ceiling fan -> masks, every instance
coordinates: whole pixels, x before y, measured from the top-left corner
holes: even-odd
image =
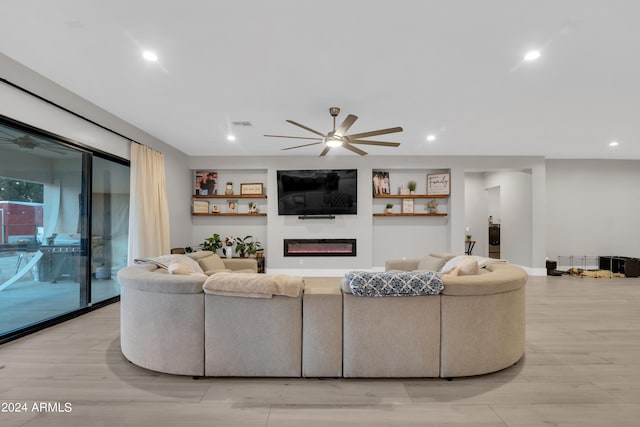
[[[325,156],[333,147],[342,147],[360,155],[365,155],[368,153],[353,145],[358,144],[381,146],[398,147],[401,143],[367,140],[360,139],[374,136],[399,132],[403,131],[402,127],[396,127],[367,132],[347,135],[346,134],[349,129],[359,117],[349,114],[336,130],[336,118],[340,112],[340,108],[336,107],[332,107],[328,110],[333,118],[333,130],[324,134],[292,120],[286,120],[287,122],[320,136],[318,137],[302,137],[278,135],[263,135],[267,137],[286,138],[315,140],[316,142],[285,148],[281,150],[290,150],[314,145],[323,144],[324,148],[319,156]]]
[[[28,135],[24,134],[17,136],[14,135],[9,132],[4,132],[0,131],[0,145],[14,145],[25,151],[29,151],[38,148],[46,150],[58,154],[66,155],[69,150],[61,146],[59,147],[47,142],[42,142]]]

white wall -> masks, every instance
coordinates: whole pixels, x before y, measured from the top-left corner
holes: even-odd
[[[548,160],[546,164],[546,198],[548,213],[546,225],[547,243],[547,255],[549,259],[557,261],[559,256],[591,256],[614,255],[640,257],[640,227],[638,227],[638,214],[640,210],[640,162],[636,160]]]
[[[532,184],[531,173],[527,171],[501,171],[486,174],[486,185],[488,189],[499,187],[499,207],[499,216],[494,215],[494,221],[499,222],[501,230],[500,236],[501,240],[501,258],[507,259],[512,263],[529,267],[533,256],[532,249]],[[496,213],[489,210],[490,215]]]
[[[533,184],[531,171],[494,171],[479,173],[465,173],[465,222],[470,226],[473,237],[476,242],[473,255],[488,256],[488,218],[492,215],[494,223],[501,224],[501,258],[507,259],[513,263],[529,267],[540,267],[536,263],[540,257],[533,248]]]
[[[485,183],[485,173],[465,173],[465,235],[466,233],[466,227],[469,227],[469,232],[472,236],[472,240],[476,241],[472,254],[479,256],[488,256],[488,195]]]

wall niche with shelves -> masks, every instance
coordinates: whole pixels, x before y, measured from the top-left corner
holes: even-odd
[[[256,170],[250,169],[242,170],[236,169],[232,170],[211,168],[213,169],[200,169],[192,171],[193,182],[192,191],[192,216],[224,217],[266,217],[267,207],[266,185],[267,177],[267,169]]]
[[[448,217],[448,202],[450,195],[450,181],[450,174],[450,170],[418,169],[372,169],[373,217]],[[449,191],[445,191],[438,185],[433,185],[434,178],[432,177],[432,190],[440,193],[444,192],[447,194],[427,194],[428,188],[428,176],[433,176],[445,181]],[[411,193],[409,182],[415,182],[415,190]],[[388,205],[393,205],[389,210]]]

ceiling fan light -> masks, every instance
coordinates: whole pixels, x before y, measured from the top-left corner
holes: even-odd
[[[339,138],[335,137],[330,137],[326,139],[326,145],[333,148],[342,146],[343,145],[343,141]]]
[[[532,51],[527,52],[523,59],[526,61],[533,61],[537,59],[541,56],[541,53],[540,52],[536,50],[532,50]]]

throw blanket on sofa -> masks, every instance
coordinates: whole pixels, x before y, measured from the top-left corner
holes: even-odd
[[[353,271],[347,273],[345,277],[353,294],[359,296],[379,297],[390,296],[410,296],[439,294],[443,288],[443,284],[440,277],[437,273],[429,271],[413,272],[375,272]]]
[[[299,297],[303,287],[303,282],[302,277],[278,274],[240,273],[219,272],[210,276],[203,285],[203,289],[206,294],[259,298],[272,298],[273,295],[281,295],[291,297]]]

